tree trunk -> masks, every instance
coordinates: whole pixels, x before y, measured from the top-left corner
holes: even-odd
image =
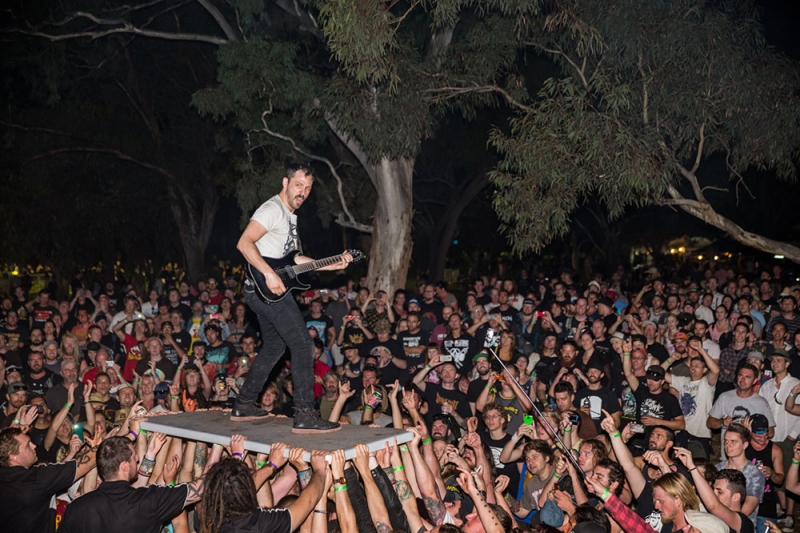
[[[181,189],[174,185],[168,185],[168,191],[172,212],[178,228],[186,270],[191,279],[196,282],[204,274],[206,252],[219,205],[218,196],[210,182],[210,178],[203,175],[202,179],[207,183],[198,191],[194,191],[195,195]]]
[[[489,183],[488,173],[484,173],[472,178],[466,186],[462,186],[454,196],[455,200],[449,204],[437,222],[435,227],[430,233],[428,279],[435,282],[443,280],[443,276],[449,252],[458,226],[458,222],[463,211]]]
[[[377,190],[377,200],[374,213],[373,224],[372,245],[369,256],[367,283],[372,291],[385,290],[391,295],[397,288],[405,288],[411,257],[412,244],[411,237],[411,224],[413,212],[412,199],[412,184],[414,160],[409,158],[391,160],[385,157],[375,164],[369,164],[368,170]]]
[[[781,255],[794,262],[800,264],[800,247],[765,237],[745,230],[740,226],[729,219],[717,213],[707,201],[702,201],[687,199],[673,186],[668,186],[668,193],[672,200],[663,200],[663,204],[676,206],[693,216],[725,232],[732,238],[739,242],[757,250],[771,254]]]

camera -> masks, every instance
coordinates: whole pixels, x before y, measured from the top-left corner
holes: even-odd
[[[572,412],[570,412],[567,417],[569,421],[572,425],[576,425],[578,424],[580,420],[580,416],[576,413]]]
[[[36,404],[35,406],[36,412],[40,415],[44,413],[44,406],[40,404]]]
[[[329,293],[330,292],[326,289],[322,289],[319,291],[320,295],[328,295]]]
[[[446,362],[452,362],[453,360],[453,356],[451,355],[442,355],[439,357],[439,361],[443,363]]]
[[[537,316],[540,318],[544,318],[546,315],[546,313],[542,311],[537,311]]]

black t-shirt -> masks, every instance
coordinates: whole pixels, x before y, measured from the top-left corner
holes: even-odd
[[[427,402],[428,406],[427,420],[430,425],[434,416],[441,414],[441,405],[448,402],[458,414],[465,419],[471,417],[472,415],[466,395],[457,389],[450,390],[444,389],[440,384],[427,383],[426,388],[423,394],[423,399]]]
[[[164,373],[164,375],[162,379],[166,381],[170,381],[174,378],[177,367],[165,357],[163,357],[155,363],[156,369]],[[144,359],[137,363],[135,370],[138,375],[143,376],[146,372],[150,370],[149,361]]]
[[[641,383],[634,394],[637,402],[637,413],[636,420],[640,423],[642,416],[648,416],[669,421],[683,415],[679,402],[671,393],[664,391],[657,394],[651,394],[644,384]],[[645,438],[649,438],[654,426],[645,426]]]
[[[510,304],[506,310],[501,310],[500,305],[489,310],[487,314],[490,315],[496,315],[502,319],[502,321],[506,323],[507,327],[513,331],[517,331],[521,326],[521,321],[519,317],[519,311]]]
[[[426,315],[437,323],[437,324],[442,323],[442,311],[444,307],[443,303],[437,299],[435,299],[431,302],[427,303],[423,300],[419,302],[420,310],[420,315]]]
[[[0,333],[6,336],[9,341],[16,341],[22,343],[27,342],[29,334],[28,327],[19,322],[15,328],[13,329],[8,328],[8,326],[0,327]]]
[[[191,344],[191,335],[182,329],[181,331],[172,333],[173,341],[188,355]],[[177,366],[180,362],[180,358],[178,357],[177,350],[172,346],[164,342],[163,349],[164,353],[167,358]]]
[[[669,353],[663,345],[659,343],[654,343],[646,347],[646,351],[651,355],[657,359],[658,359],[661,364],[669,358]]]
[[[402,343],[403,347],[416,348],[421,346],[426,347],[430,338],[430,332],[420,328],[417,333],[412,333],[405,331],[398,334],[398,341]],[[424,366],[424,351],[422,354],[406,355],[408,375],[412,376],[421,368]]]
[[[591,390],[585,387],[575,394],[574,406],[579,410],[584,404],[590,407],[590,416],[595,425],[598,434],[603,434],[600,422],[605,418],[601,410],[605,410],[611,414],[615,413],[621,410],[616,396],[609,389],[602,387],[597,390]]]
[[[463,334],[457,339],[449,335],[445,339],[442,344],[442,353],[446,355],[452,355],[454,363],[459,374],[463,376],[468,374],[472,368],[472,359],[479,349],[478,344],[474,337],[467,334]]]
[[[188,494],[188,485],[183,484],[172,487],[150,485],[146,488],[133,488],[128,481],[105,481],[95,490],[80,497],[68,505],[59,529],[59,533],[124,532],[138,533],[159,532],[164,523],[168,522],[183,510]]]
[[[496,471],[497,476],[503,475],[507,475],[510,479],[508,486],[510,491],[515,491],[520,479],[520,472],[515,462],[507,463],[500,462],[500,455],[503,448],[512,437],[508,433],[504,434],[502,438],[496,440],[491,438],[488,432],[482,436],[482,440],[489,446]],[[514,492],[511,493],[516,496]]]
[[[468,389],[467,396],[469,402],[476,403],[478,398],[487,384],[488,384],[488,379],[481,378],[479,375],[478,378],[471,382]]]
[[[29,388],[30,393],[35,395],[44,396],[49,389],[62,381],[61,377],[55,374],[51,371],[45,368],[44,371],[45,371],[44,375],[38,378],[33,378],[28,371],[23,377],[23,381]]]
[[[305,318],[305,323],[307,328],[313,327],[317,332],[319,338],[322,340],[323,344],[327,345],[329,341],[328,334],[329,329],[334,327],[333,319],[323,313],[319,318],[315,318],[308,314]]]
[[[76,461],[70,461],[66,463],[37,466],[27,469],[19,466],[7,467],[0,467],[0,515],[0,525],[3,531],[14,532],[55,532],[55,511],[49,507],[53,496],[67,490],[74,481],[76,470]],[[118,529],[114,527],[110,531]]]
[[[49,320],[53,315],[58,313],[58,310],[52,306],[40,306],[39,304],[35,304],[30,315],[31,321],[31,327],[34,328],[38,327],[41,328],[47,320]]]
[[[177,306],[172,306],[172,304],[169,304],[168,307],[169,312],[177,311],[181,314],[184,324],[192,318],[192,312],[190,307],[184,304],[179,302]]]
[[[282,533],[291,533],[291,515],[287,509],[266,509],[260,508],[247,515],[241,516],[235,516],[228,519],[224,520],[219,530],[219,533],[248,533],[259,532]]]
[[[391,357],[401,360],[405,360],[406,358],[400,341],[390,338],[385,342],[380,341],[375,337],[364,342],[359,348],[361,357],[371,356],[377,358],[381,376],[380,383],[384,385],[391,384],[398,379],[403,385],[408,379],[408,373],[397,367],[391,359]]]

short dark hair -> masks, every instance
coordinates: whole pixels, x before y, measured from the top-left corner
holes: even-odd
[[[604,512],[594,508],[587,504],[584,504],[577,507],[574,515],[576,522],[576,524],[589,523],[595,524],[601,527],[606,533],[610,533],[611,529],[609,520],[607,516]]]
[[[575,393],[571,383],[562,381],[557,383],[554,388],[554,394],[558,393],[562,393],[566,392],[570,395],[574,395]]]
[[[728,484],[728,489],[734,494],[740,494],[740,502],[743,503],[746,497],[746,479],[744,475],[741,471],[733,469],[722,469],[716,473],[715,481],[722,479],[726,480]]]
[[[743,369],[745,369],[749,370],[753,372],[754,376],[758,376],[759,374],[758,368],[757,370],[755,366],[754,366],[748,363],[744,362],[740,364],[739,363],[736,373],[738,376],[739,371]]]
[[[749,442],[751,436],[751,432],[743,425],[737,422],[733,422],[728,426],[726,434],[729,433],[734,433],[738,434],[745,443]]]
[[[116,477],[120,466],[124,462],[130,460],[133,455],[133,444],[127,437],[111,437],[102,442],[98,448],[96,455],[97,470],[100,477],[106,480]]]
[[[309,163],[302,163],[298,162],[289,164],[286,169],[286,173],[285,177],[290,180],[297,172],[301,171],[305,174],[309,176],[314,177],[314,170]]]
[[[539,439],[534,439],[526,444],[523,449],[522,458],[525,459],[529,452],[534,451],[542,455],[548,463],[552,462],[554,453],[551,447],[546,441]]]
[[[619,496],[622,492],[625,486],[626,477],[624,471],[619,463],[608,458],[604,458],[596,463],[595,467],[601,467],[609,469],[608,479],[610,484],[616,481],[618,485],[614,492],[615,495]]]
[[[19,435],[23,434],[22,430],[16,426],[12,428],[8,428],[0,433],[0,466],[5,467],[10,466],[9,460],[11,455],[19,454],[19,441],[15,438]]]

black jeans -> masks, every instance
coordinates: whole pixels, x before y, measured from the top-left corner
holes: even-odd
[[[253,362],[237,399],[239,403],[244,404],[256,402],[275,365],[283,355],[287,346],[291,355],[291,372],[294,388],[294,402],[296,410],[309,410],[314,408],[313,384],[314,346],[299,309],[291,294],[287,294],[280,302],[269,304],[262,301],[256,296],[253,284],[248,280],[244,287],[244,298],[251,309],[257,314],[261,331],[263,345]]]

